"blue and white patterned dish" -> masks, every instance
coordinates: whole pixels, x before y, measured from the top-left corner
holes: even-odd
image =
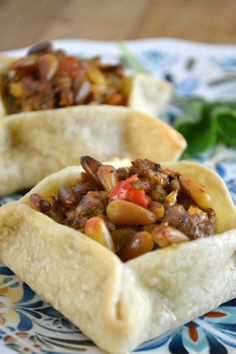
[[[58,312],[43,301],[26,285],[21,282],[8,268],[0,264],[0,354],[16,352],[34,354],[69,354],[83,352],[90,354],[99,354],[103,353],[76,328]],[[174,85],[176,93],[181,96],[202,97],[208,100],[236,100],[236,46],[219,46],[200,44],[175,40],[159,39],[146,40],[127,42],[128,46],[146,70],[155,75],[170,80]],[[161,338],[154,339],[140,346],[136,351],[145,354],[189,354],[197,353],[206,354],[236,354],[236,299],[222,305],[218,308],[183,326],[175,331]],[[219,146],[198,157],[198,161],[216,170],[224,179],[236,204],[236,149]],[[105,60],[124,60],[116,43],[88,41],[64,40],[62,41],[55,41],[55,45],[73,54],[88,56],[102,55]],[[2,204],[19,198],[20,194],[1,199]],[[7,52],[7,55],[21,55],[25,50]]]

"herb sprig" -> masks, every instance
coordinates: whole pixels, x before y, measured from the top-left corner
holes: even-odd
[[[236,147],[236,103],[228,102],[219,102],[209,103],[205,101],[196,99],[181,99],[182,103],[182,108],[184,113],[182,117],[177,120],[174,126],[186,139],[188,143],[187,148],[184,153],[185,157],[191,157],[200,153],[201,153],[217,144],[222,143],[226,145]]]

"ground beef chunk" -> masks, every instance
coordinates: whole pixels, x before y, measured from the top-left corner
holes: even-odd
[[[146,177],[149,171],[151,170],[155,172],[158,171],[162,170],[161,169],[160,165],[151,161],[147,159],[136,159],[136,160],[132,162],[132,166],[130,169],[130,175],[136,174],[141,177]]]
[[[122,180],[124,180],[128,178],[129,176],[129,168],[127,168],[121,167],[123,168],[118,168],[117,171],[119,181]]]
[[[144,179],[148,180],[148,181],[150,185],[149,192],[151,192],[157,185],[168,186],[169,184],[169,177],[167,173],[166,174],[164,170],[162,170],[160,165],[146,159],[138,159],[132,162],[132,166],[130,169],[130,175],[136,174],[141,180]]]
[[[89,191],[82,199],[79,204],[76,208],[74,214],[74,218],[72,223],[72,227],[77,228],[83,228],[85,223],[87,219],[93,216],[99,215],[103,213],[108,201],[108,196],[107,192],[101,191],[100,192],[96,191]]]
[[[79,181],[73,188],[74,194],[75,192],[78,201],[79,201],[90,191],[94,191],[96,190],[96,186],[89,180],[84,179],[84,180]]]
[[[191,224],[189,216],[187,212],[182,205],[176,204],[166,208],[165,214],[162,223],[168,223],[168,225],[176,228],[182,232],[187,234],[186,231],[189,231],[191,227]]]
[[[164,217],[162,221],[163,224],[167,223],[168,225],[173,227],[177,229],[187,235],[190,239],[194,239],[212,235],[214,234],[215,220],[215,213],[213,209],[208,209],[206,213],[200,213],[189,214],[182,205],[176,204],[171,206],[166,209]]]
[[[200,214],[195,213],[197,214],[190,215],[190,219],[192,226],[192,234],[190,235],[192,240],[193,239],[200,238],[212,235],[214,234],[216,221],[216,215],[214,210],[212,209],[208,209],[205,216]]]
[[[59,223],[64,224],[64,223],[66,216],[66,211],[64,207],[60,204],[58,196],[52,196],[52,200],[51,207],[50,211],[48,215],[55,221]]]

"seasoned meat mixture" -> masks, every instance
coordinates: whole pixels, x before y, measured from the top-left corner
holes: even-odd
[[[210,197],[201,185],[189,178],[167,168],[163,168],[158,164],[146,159],[133,161],[130,168],[116,168],[103,164],[88,156],[83,156],[80,161],[84,171],[76,184],[72,186],[63,186],[59,188],[57,195],[53,195],[49,201],[37,194],[31,194],[30,199],[31,206],[52,218],[60,223],[81,231],[106,247],[117,253],[122,260],[126,261],[157,248],[161,248],[174,244],[208,236],[214,234],[216,222],[215,212],[210,206]]]
[[[42,110],[86,104],[94,104],[127,105],[127,81],[124,76],[122,65],[108,65],[102,64],[100,58],[96,57],[89,60],[81,59],[67,55],[62,50],[53,50],[51,43],[40,43],[31,48],[26,56],[13,62],[8,70],[1,76],[1,89],[7,114],[11,114],[26,111]]]

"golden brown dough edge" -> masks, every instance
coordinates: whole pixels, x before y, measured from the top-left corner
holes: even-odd
[[[220,235],[185,243],[148,253],[124,264],[114,254],[79,232],[56,223],[46,216],[30,208],[27,204],[29,194],[35,192],[41,194],[47,198],[58,189],[61,184],[73,184],[81,171],[81,167],[70,167],[50,176],[40,183],[28,194],[18,202],[10,203],[0,209],[0,222],[1,258],[20,278],[28,283],[33,289],[76,324],[103,349],[112,353],[125,353],[144,341],[161,334],[211,309],[220,303],[235,296],[235,266],[236,232],[232,230]],[[213,187],[208,191],[215,201],[213,194],[216,188],[221,199],[215,208],[218,218],[222,209],[227,207],[229,215],[224,224],[218,223],[219,233],[236,227],[235,209],[226,187],[220,177],[204,167],[188,162],[181,162],[170,166],[181,171],[186,168],[187,174],[192,175],[199,180],[208,180],[207,175],[213,182]],[[127,162],[116,162],[116,165],[127,165]]]
[[[160,161],[168,160],[173,161],[179,158],[186,145],[184,138],[172,128],[165,123],[146,114],[124,107],[98,106],[76,106],[68,108],[45,111],[30,112],[8,116],[0,121],[0,196],[12,193],[21,189],[30,188],[48,175],[65,167],[78,164],[81,155],[90,155],[100,160],[107,160],[116,157],[122,158],[127,157],[133,159],[137,157],[154,159],[156,158]]]

